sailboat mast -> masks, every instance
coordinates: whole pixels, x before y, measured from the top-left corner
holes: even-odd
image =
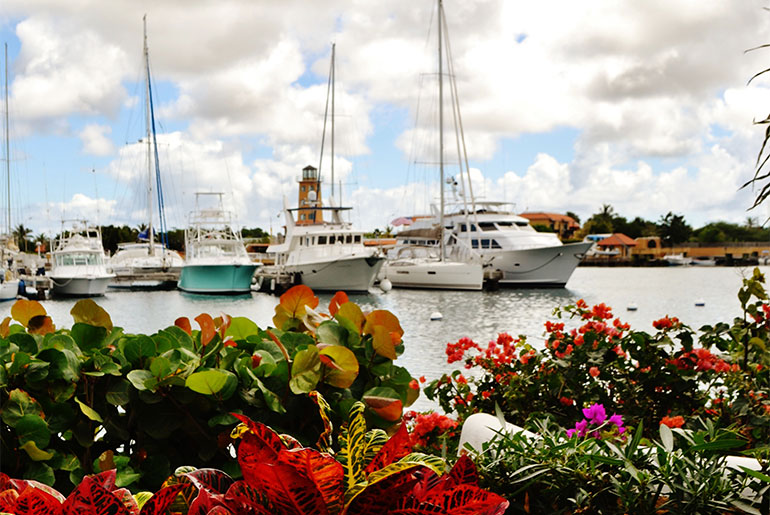
[[[10,174],[9,127],[9,112],[8,89],[8,48],[7,43],[4,44],[5,64],[5,93],[4,97],[5,109],[5,148],[7,191],[7,208],[6,233],[9,238],[11,237],[11,211],[10,188]]]
[[[335,71],[336,43],[333,43],[332,47],[331,70],[331,137],[330,141],[331,145],[331,198],[333,203],[334,195],[334,134],[335,92]]]
[[[149,60],[147,39],[146,20],[146,13],[143,18],[143,54],[145,67],[146,89],[146,104],[145,108],[146,114],[146,132],[147,154],[147,175],[148,173],[147,188],[148,222],[149,252],[149,256],[154,256],[154,238],[152,220],[153,222],[153,188],[152,153],[151,140],[152,136],[151,131],[150,92]]]
[[[440,182],[440,229],[439,233],[440,243],[440,259],[444,262],[445,256],[444,225],[445,225],[444,218],[445,201],[444,196],[444,153],[443,130],[443,73],[442,50],[442,30],[443,8],[442,0],[438,0],[438,57],[439,107],[439,160]]]

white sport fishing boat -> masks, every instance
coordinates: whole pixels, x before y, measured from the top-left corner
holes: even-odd
[[[52,258],[51,269],[48,274],[52,284],[52,293],[56,295],[85,297],[92,296],[100,296],[104,294],[110,282],[116,276],[107,271],[105,255],[100,230],[96,227],[90,226],[84,221],[80,221],[73,224],[71,228],[63,230],[54,247]]]

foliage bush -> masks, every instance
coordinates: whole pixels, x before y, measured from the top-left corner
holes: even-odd
[[[447,345],[448,362],[464,362],[467,372],[456,371],[432,382],[425,390],[428,397],[437,400],[446,413],[457,413],[459,423],[474,412],[494,413],[497,405],[508,421],[524,426],[530,418],[548,416],[563,427],[570,426],[584,407],[595,403],[617,407],[629,419],[647,429],[646,437],[654,437],[663,418],[680,417],[688,425],[699,417],[709,418],[722,427],[735,425],[746,439],[747,447],[765,445],[770,438],[770,352],[767,347],[770,337],[770,306],[763,286],[764,276],[757,270],[745,279],[738,295],[744,313],[730,325],[723,323],[701,328],[699,334],[673,317],[665,317],[654,322],[655,333],[634,330],[614,316],[610,308],[602,304],[589,308],[583,301],[555,310],[556,322],[546,322],[545,349],[534,349],[523,336],[516,339],[502,333],[485,348],[466,337]]]
[[[190,321],[182,317],[172,326],[151,335],[127,334],[112,325],[109,315],[90,300],[79,301],[71,311],[75,324],[69,329],[56,329],[39,302],[18,300],[0,326],[0,405],[2,409],[1,447],[3,471],[14,477],[36,480],[66,492],[86,474],[117,468],[116,486],[136,488],[156,485],[178,467],[193,462],[198,466],[219,468],[237,476],[238,469],[233,458],[230,431],[238,413],[267,424],[305,444],[314,444],[327,428],[318,413],[318,391],[327,401],[336,428],[355,402],[364,401],[366,418],[376,427],[391,428],[400,421],[403,407],[412,403],[420,392],[417,383],[405,369],[392,363],[403,351],[402,330],[395,315],[381,309],[365,314],[341,292],[334,296],[326,316],[315,311],[319,301],[305,285],[286,291],[276,309],[274,329],[261,329],[248,319],[202,314],[194,319],[201,329],[192,330]]]
[[[133,497],[128,490],[116,488],[116,472],[112,470],[86,477],[66,499],[53,489],[34,481],[14,481],[4,475],[0,478],[0,509],[19,515],[34,514],[65,515],[95,513],[161,515],[168,513],[222,515],[268,514],[279,515],[371,515],[436,513],[501,515],[509,503],[499,496],[480,489],[475,467],[469,458],[460,459],[446,475],[444,461],[431,456],[413,453],[404,425],[390,440],[382,429],[367,431],[363,403],[354,403],[347,428],[340,433],[337,453],[330,446],[322,447],[326,452],[301,446],[293,437],[276,433],[266,426],[237,414],[242,423],[233,430],[233,436],[239,440],[238,459],[243,478],[237,481],[221,470],[184,468],[168,479],[157,493],[141,492]],[[322,407],[321,414],[329,433],[332,427]],[[319,395],[319,407],[327,404]]]

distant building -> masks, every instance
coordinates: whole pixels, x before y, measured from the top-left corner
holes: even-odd
[[[321,197],[321,181],[317,169],[309,165],[302,169],[302,177],[299,181],[298,214],[296,222],[297,225],[302,225],[319,224],[323,223],[322,211],[318,208],[322,206]]]
[[[575,232],[580,229],[580,225],[571,217],[563,214],[540,212],[520,213],[520,216],[528,219],[533,226],[537,225],[546,226],[558,234],[561,240],[565,240],[573,238]]]
[[[612,235],[596,243],[597,246],[604,250],[619,251],[618,257],[623,258],[630,257],[631,249],[637,245],[637,241],[621,233],[613,233]]]

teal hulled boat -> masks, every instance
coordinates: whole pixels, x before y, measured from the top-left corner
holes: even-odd
[[[233,227],[231,213],[223,209],[222,193],[196,193],[196,210],[191,214],[189,225],[185,232],[186,257],[178,284],[179,289],[192,293],[217,294],[241,294],[250,292],[252,277],[259,264],[252,262],[247,253],[239,230]],[[201,209],[199,201],[201,196],[217,196],[218,203],[214,208]]]

